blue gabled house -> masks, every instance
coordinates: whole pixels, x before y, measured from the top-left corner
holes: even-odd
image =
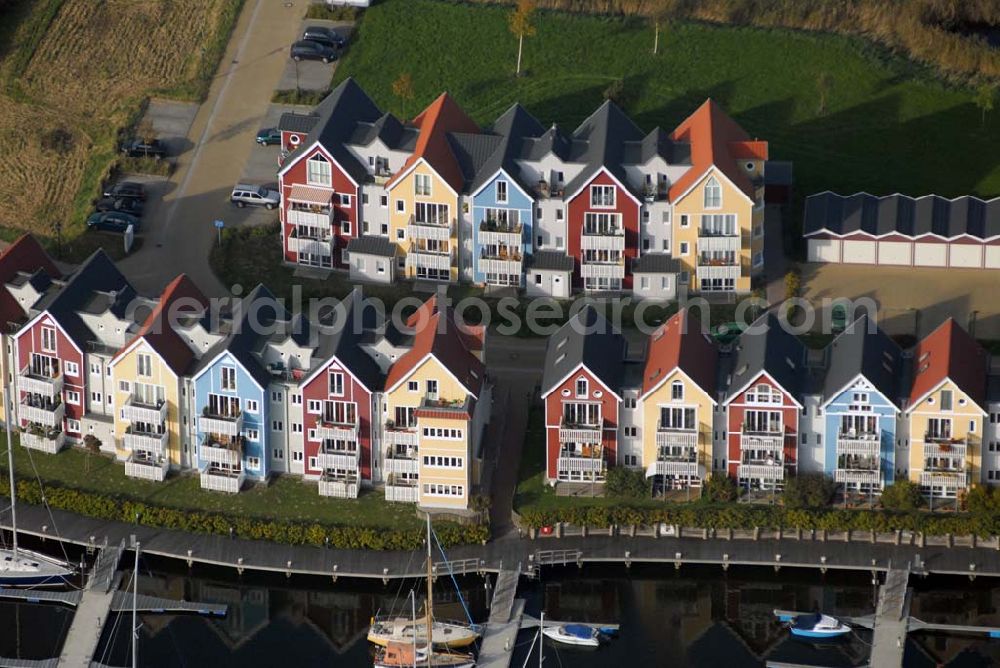
[[[489,130],[501,139],[489,156],[476,171],[477,175],[469,190],[472,202],[473,224],[473,279],[476,283],[492,285],[523,287],[524,260],[532,251],[533,217],[535,205],[534,192],[519,177],[520,169],[516,163],[524,139],[541,136],[545,131],[540,123],[519,105],[515,104],[495,122]]]
[[[821,408],[824,419],[823,442],[823,470],[847,491],[877,493],[894,479],[896,427],[905,393],[903,350],[865,315],[854,322],[829,345],[826,351],[827,370],[824,382]]]

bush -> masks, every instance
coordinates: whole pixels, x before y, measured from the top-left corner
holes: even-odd
[[[791,478],[787,480],[782,498],[785,506],[792,508],[818,508],[829,504],[833,497],[836,487],[835,483],[828,477],[822,474],[803,474]]]
[[[734,482],[730,477],[722,474],[712,475],[704,484],[703,493],[703,498],[710,502],[730,502],[736,500],[738,495],[738,491]]]
[[[296,89],[290,89],[286,90],[276,90],[272,96],[272,103],[279,104],[305,105],[314,106],[318,104],[329,94],[329,90],[315,91]]]
[[[923,505],[923,498],[921,494],[919,486],[908,480],[898,480],[892,484],[887,486],[883,491],[881,498],[881,503],[884,508],[890,510],[908,511],[915,510]]]
[[[643,470],[635,470],[622,467],[613,467],[608,470],[605,486],[605,493],[608,497],[640,499],[649,497],[651,492],[650,482],[645,476]]]
[[[312,3],[307,10],[306,19],[313,19],[343,21],[354,21],[359,18],[361,11],[359,8],[347,6],[335,6],[322,3]]]

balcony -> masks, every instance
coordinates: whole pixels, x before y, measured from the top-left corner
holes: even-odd
[[[564,191],[564,184],[560,183],[549,184],[548,180],[542,179],[537,182],[537,183],[534,189],[535,194],[538,198],[547,199],[551,197],[558,198],[563,197]]]
[[[63,387],[63,377],[61,373],[49,374],[31,371],[30,367],[26,367],[20,371],[18,382],[18,386],[21,391],[40,395],[50,399],[54,399],[60,395]]]
[[[408,451],[406,455],[395,453],[388,454],[384,462],[384,470],[387,475],[397,475],[410,474],[415,475],[419,473],[419,467],[420,463],[417,457],[417,450]]]
[[[606,467],[604,460],[601,456],[597,456],[590,458],[582,456],[560,456],[557,460],[557,468],[558,472],[575,472],[603,474]]]
[[[295,229],[287,240],[288,246],[288,251],[298,253],[306,253],[315,255],[328,256],[332,254],[330,243],[330,235],[326,234],[315,238],[300,236]]]
[[[151,459],[137,458],[133,455],[126,463],[125,468],[126,477],[162,482],[165,478],[170,465],[167,460],[157,461]]]
[[[505,246],[520,246],[522,243],[522,234],[523,228],[521,224],[509,225],[503,225],[499,224],[494,221],[489,221],[483,220],[479,226],[478,243],[483,246],[492,245]]]
[[[131,396],[126,402],[122,409],[124,419],[131,422],[141,422],[160,426],[164,424],[167,416],[167,404],[163,402],[152,404],[147,404],[135,396]]]
[[[574,423],[567,421],[565,416],[560,423],[559,434],[559,443],[574,443],[584,445],[600,445],[602,441],[602,433],[603,429],[601,424],[588,424]]]
[[[327,440],[357,442],[358,438],[358,430],[356,424],[348,422],[341,422],[328,420],[318,417],[316,421],[316,436],[321,440]]]
[[[441,252],[428,250],[413,246],[407,254],[405,261],[406,266],[414,269],[418,268],[438,270],[451,270],[453,258],[450,250]]]
[[[618,279],[623,279],[625,275],[624,259],[618,261],[605,263],[583,262],[580,270],[582,278],[595,278]]]
[[[761,450],[772,451],[780,454],[783,450],[784,444],[784,436],[782,432],[747,432],[744,425],[744,431],[741,432],[740,441],[740,446],[741,450]]]
[[[836,469],[834,472],[834,481],[838,484],[852,484],[862,486],[880,487],[882,482],[881,472],[877,470],[866,470]]]
[[[930,457],[936,457],[955,458],[961,460],[965,460],[967,453],[967,441],[948,438],[937,438],[925,435],[923,446],[923,455],[925,458]]]
[[[741,268],[737,265],[699,265],[696,269],[696,275],[699,280],[724,279],[730,279],[735,280],[741,277]]]
[[[455,220],[442,219],[422,221],[417,220],[411,215],[407,228],[407,234],[411,240],[415,240],[419,239],[430,240],[447,241],[455,235]]]
[[[920,485],[923,487],[941,487],[947,489],[964,489],[967,485],[967,474],[963,471],[926,471],[921,473],[920,478]]]
[[[699,254],[703,252],[737,252],[741,250],[741,239],[739,235],[725,236],[704,236],[699,233],[697,244],[697,250]]]
[[[695,477],[700,478],[703,476],[701,468],[697,462],[693,460],[687,461],[665,460],[656,460],[646,471],[647,478],[654,475],[663,476]]]
[[[242,432],[243,424],[243,416],[242,412],[232,415],[224,415],[213,413],[206,407],[198,419],[198,430],[204,433],[209,433],[227,436],[236,436]]]
[[[402,445],[415,447],[419,445],[419,436],[415,426],[411,427],[397,427],[391,422],[387,422],[384,429],[383,438],[384,443],[388,446]]]
[[[522,265],[521,256],[518,254],[515,259],[503,259],[481,258],[478,263],[479,271],[486,274],[507,275],[512,275],[519,276],[522,272]]]
[[[836,442],[836,453],[839,455],[850,455],[868,457],[877,457],[880,455],[881,445],[878,434],[846,434],[840,433]]]
[[[129,427],[126,431],[123,439],[125,448],[133,452],[141,451],[149,453],[158,457],[164,457],[167,451],[167,445],[169,436],[167,432],[160,433],[136,431]]]
[[[355,482],[351,482],[346,480],[326,479],[320,479],[318,483],[318,491],[320,496],[336,498],[357,498],[359,485]]]
[[[29,429],[20,434],[20,444],[27,448],[49,454],[56,454],[61,450],[65,443],[65,436],[64,431],[50,428],[46,429],[29,427]]]
[[[742,480],[758,479],[764,481],[776,481],[783,480],[784,476],[784,467],[780,464],[738,464],[737,476]]]
[[[348,450],[339,450],[334,448],[323,446],[317,454],[317,466],[322,469],[326,469],[342,471],[357,471],[359,467],[359,451],[356,449],[352,451]]]
[[[234,494],[239,492],[245,480],[245,474],[243,470],[235,471],[227,471],[210,467],[202,470],[200,474],[200,485],[202,489],[217,491]]]
[[[20,419],[47,427],[61,427],[65,413],[65,406],[57,397],[55,401],[41,401],[26,398],[19,403],[18,415]]]
[[[393,176],[393,172],[386,168],[378,168],[372,176],[373,182],[377,185],[384,186]]]
[[[386,483],[384,490],[386,500],[392,502],[417,503],[419,500],[419,489],[415,480],[412,485],[406,484],[398,484]]]
[[[625,238],[622,230],[612,230],[614,231],[588,233],[584,232],[581,237],[581,249],[585,251],[588,250],[606,250],[623,252],[625,248]]]
[[[204,464],[212,464],[234,468],[240,465],[242,457],[242,448],[235,444],[229,445],[222,444],[211,441],[207,441],[199,445],[198,452],[199,461]]]
[[[303,226],[317,229],[317,233],[324,233],[329,236],[332,220],[330,211],[322,212],[317,212],[289,209],[287,212],[287,223],[297,226]]]
[[[670,447],[696,448],[698,440],[698,432],[691,430],[677,430],[663,427],[661,423],[657,422],[656,442],[657,448]]]

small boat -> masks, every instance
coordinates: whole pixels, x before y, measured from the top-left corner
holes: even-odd
[[[601,638],[601,634],[596,628],[583,624],[565,624],[545,627],[541,630],[544,636],[553,640],[564,644],[589,647],[596,647],[600,645]]]
[[[475,660],[470,654],[455,654],[432,650],[429,664],[427,663],[428,655],[428,649],[426,645],[420,645],[416,646],[412,643],[404,643],[393,641],[378,650],[374,664],[374,668],[409,668],[413,666],[429,666],[444,668],[475,668]]]
[[[426,622],[415,622],[408,618],[380,619],[372,619],[372,623],[367,639],[374,644],[384,647],[392,642],[409,643],[416,642],[422,644],[427,642]],[[472,644],[481,636],[477,626],[434,620],[432,624],[432,641],[434,645],[451,648],[463,648]]]
[[[804,615],[798,615],[789,622],[789,628],[792,635],[807,638],[828,638],[841,636],[850,632],[852,628],[833,617],[817,613]]]

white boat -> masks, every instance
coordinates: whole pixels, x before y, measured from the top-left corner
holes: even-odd
[[[791,634],[799,637],[819,639],[842,636],[850,632],[852,628],[833,617],[817,613],[805,615],[798,615],[788,623]]]
[[[600,645],[601,635],[598,629],[584,624],[564,624],[562,625],[548,626],[543,628],[542,632],[544,636],[550,639],[564,644],[589,647],[597,647]]]

